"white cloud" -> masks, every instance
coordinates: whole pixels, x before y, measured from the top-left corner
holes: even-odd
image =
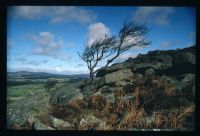
[[[145,47],[139,46],[134,46],[130,48],[130,50],[135,51],[144,50],[142,49],[146,48],[146,45]]]
[[[70,6],[66,7],[54,7],[54,11],[55,11],[53,16],[50,21],[50,23],[56,23],[65,22],[74,21],[78,22],[82,24],[89,23],[93,22],[96,18],[96,17],[92,11],[87,10],[76,7]]]
[[[28,19],[38,19],[45,18],[49,19],[49,23],[53,24],[57,23],[70,22],[77,22],[83,24],[91,23],[92,22],[96,20],[96,16],[92,11],[84,9],[79,7],[69,6],[16,6],[13,8],[11,8],[10,13],[12,16],[17,17]]]
[[[124,60],[126,60],[130,57],[134,58],[137,57],[138,53],[132,53],[128,52],[130,53],[126,53],[120,54],[121,55],[117,58],[120,60],[126,61]]]
[[[37,55],[50,56],[57,56],[60,49],[64,44],[64,41],[62,39],[56,40],[54,35],[52,33],[48,32],[40,32],[39,35],[30,35],[30,37],[33,41],[35,44],[36,45],[34,50],[33,53],[33,54]]]
[[[90,46],[95,40],[100,38],[106,35],[111,35],[110,29],[104,25],[105,24],[98,22],[100,23],[95,23],[90,25],[88,28],[88,45]]]
[[[19,57],[14,60],[17,61],[24,65],[24,64],[27,65],[27,64],[30,65],[37,65],[44,64],[48,63],[48,60],[41,60],[43,61],[30,60],[28,59],[24,56],[20,57]]]
[[[171,7],[139,7],[135,12],[133,16],[134,21],[138,23],[142,23],[146,22],[151,23],[162,26],[169,25],[170,21],[170,13],[171,15],[174,11],[175,10]]]
[[[143,37],[139,36],[135,37],[127,36],[129,37],[125,38],[125,42],[121,45],[124,46],[129,46],[133,44],[135,44],[142,40]],[[138,47],[138,46],[137,45],[137,47]]]
[[[41,32],[37,35],[32,35],[34,34],[29,35],[29,38],[33,41],[35,45],[32,53],[35,55],[46,56],[51,57],[55,59],[59,59],[63,61],[69,60],[71,57],[67,54],[65,54],[61,53],[61,49],[64,45],[64,41],[61,39],[56,39],[54,34],[53,34],[49,32]],[[47,63],[45,60],[44,63]],[[69,46],[68,44],[67,46]]]
[[[13,10],[12,8],[10,12],[11,12],[10,14],[16,17],[20,17],[24,18],[29,19],[41,18],[42,16],[47,15],[47,8],[43,8],[40,6],[18,6],[14,7]]]

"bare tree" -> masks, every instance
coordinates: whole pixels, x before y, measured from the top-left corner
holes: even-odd
[[[100,61],[110,56],[116,52],[114,48],[116,43],[117,43],[116,39],[113,37],[109,37],[106,35],[102,38],[97,39],[89,46],[88,44],[85,48],[82,54],[80,54],[78,53],[81,59],[83,59],[87,64],[88,68],[90,72],[90,79],[93,80],[93,77],[96,72],[94,69]]]
[[[93,81],[94,74],[99,71],[99,69],[95,70],[94,70],[98,63],[102,60],[106,58],[108,58],[107,61],[107,63],[100,69],[107,68],[109,64],[119,57],[119,55],[133,47],[143,47],[152,43],[146,39],[145,35],[149,32],[145,24],[141,25],[136,25],[132,22],[126,23],[128,22],[125,22],[120,31],[118,37],[110,37],[106,35],[105,36],[95,40],[91,45],[87,44],[87,45],[82,53],[83,54],[78,53],[80,58],[86,62],[89,70],[90,72],[90,79]]]

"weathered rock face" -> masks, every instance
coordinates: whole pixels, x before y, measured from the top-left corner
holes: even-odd
[[[123,63],[114,64],[109,67],[105,69],[102,69],[97,72],[96,77],[101,77],[105,75],[119,70],[130,69],[134,68],[134,63],[127,62],[123,62]]]
[[[98,91],[99,91],[104,98],[111,103],[116,102],[116,97],[114,93],[119,90],[124,90],[123,98],[133,102],[135,100],[135,96],[129,94],[129,92],[133,92],[137,87],[141,86],[146,85],[146,81],[150,86],[157,88],[154,95],[158,98],[163,99],[163,105],[170,107],[170,104],[166,104],[167,101],[176,102],[174,103],[179,103],[179,99],[176,98],[176,96],[183,96],[187,97],[187,93],[190,98],[195,98],[193,94],[188,92],[187,90],[193,90],[194,92],[194,87],[192,88],[194,84],[195,78],[194,71],[195,63],[195,47],[189,47],[189,48],[173,50],[163,51],[151,51],[144,55],[140,55],[133,59],[129,58],[126,62],[121,63],[112,65],[106,69],[102,69],[97,73],[95,83],[93,87]]]
[[[123,70],[118,70],[114,72],[107,74],[101,77],[96,78],[93,83],[94,84],[88,85],[86,85],[82,90],[82,91],[84,95],[88,95],[93,92],[96,91],[100,90],[103,93],[109,92],[113,92],[113,91],[121,89],[120,86],[132,85],[131,84],[133,83],[129,82],[134,76],[133,72],[129,69],[121,69]],[[115,87],[112,87],[113,86]]]
[[[153,76],[155,74],[155,70],[152,68],[148,69],[145,71],[145,76]]]
[[[125,69],[127,70],[119,70],[115,72],[108,74],[107,74],[103,77],[101,78],[104,78],[105,84],[113,84],[118,82],[122,80],[129,79],[133,76],[133,74],[131,70],[129,69]]]
[[[181,64],[185,64],[183,63],[190,64],[195,64],[196,63],[196,59],[195,54],[194,54],[187,52],[182,52],[178,54],[177,55],[174,59],[173,63],[174,65]]]
[[[164,63],[171,63],[172,61],[172,57],[169,55],[168,54],[166,55],[162,53],[160,52],[162,51],[157,50],[155,51],[149,51],[148,54],[144,55],[139,54],[137,57],[138,58],[133,59],[129,58],[127,61],[129,62],[142,63],[159,62]]]
[[[116,99],[114,93],[106,93],[108,94],[104,93],[104,95],[103,93],[104,97],[107,101],[107,102],[111,103],[115,103]]]
[[[140,64],[136,64],[134,68],[134,72],[140,73],[144,73],[147,69],[153,68],[153,65],[150,63],[138,63]]]
[[[175,87],[177,90],[181,91],[183,87],[184,88],[185,87],[183,83],[179,81],[166,76],[163,76],[160,78],[162,82],[163,80],[167,85],[171,87]]]
[[[50,115],[49,118],[51,121],[53,127],[57,129],[61,129],[68,130],[73,129],[73,125],[67,122],[65,122],[65,121],[54,117]]]
[[[54,128],[47,126],[39,121],[38,119],[34,124],[34,129],[37,130],[56,130]]]
[[[99,126],[102,122],[101,120],[97,118],[92,115],[88,115],[83,118],[81,120],[79,124],[79,129],[83,130],[88,129],[92,129],[93,128],[94,129]]]
[[[104,122],[100,123],[96,128],[96,130],[112,130],[112,126],[107,124]]]
[[[123,88],[124,87],[116,86],[111,87],[109,86],[104,86],[100,88],[99,91],[103,93],[109,93],[113,92],[117,90],[122,90]]]
[[[108,69],[103,69],[98,72],[96,76],[97,77],[101,77],[107,74],[113,73],[114,72],[118,70],[125,69],[130,69],[136,73],[138,72],[142,74],[148,69],[153,68],[156,72],[156,74],[166,75],[190,73],[194,73],[195,71],[196,56],[195,53],[195,46],[193,46],[188,48],[182,49],[173,50],[163,51],[155,50],[157,51],[149,51],[148,54],[142,55],[144,54],[140,54],[135,58],[130,58],[125,62],[117,64],[114,64],[107,68]],[[174,73],[174,71],[177,71],[177,73]],[[185,67],[183,70],[182,67]]]
[[[72,85],[72,86],[63,87],[55,91],[52,95],[50,99],[50,104],[53,104],[66,105],[71,101],[69,100],[81,100],[83,99],[83,95],[78,88],[77,88]]]
[[[195,82],[195,75],[193,74],[186,74],[185,77],[180,81],[186,84],[190,84]]]
[[[140,54],[135,58],[130,58],[125,62],[133,62],[137,64],[138,63],[150,63],[154,62],[171,63],[183,63],[187,62],[193,64],[195,64],[195,46],[192,46],[187,48],[174,50],[160,51],[162,50],[149,51],[146,55]]]

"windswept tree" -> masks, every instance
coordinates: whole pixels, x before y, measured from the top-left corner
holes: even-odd
[[[90,45],[87,45],[84,50],[82,54],[79,54],[80,58],[84,60],[87,64],[87,66],[90,72],[90,79],[93,80],[93,77],[96,72],[95,70],[94,72],[95,67],[97,67],[97,64],[102,60],[110,56],[115,53],[115,48],[114,50],[115,45],[117,42],[115,38],[113,37],[108,37],[106,34],[104,37],[97,39]]]
[[[147,40],[145,36],[149,31],[146,26],[145,24],[141,25],[137,25],[132,22],[125,22],[119,32],[119,33],[118,37],[111,36],[105,35],[102,37],[97,38],[92,44],[88,43],[85,47],[84,51],[80,54],[81,53],[78,53],[80,58],[85,61],[90,72],[90,78],[92,82],[94,77],[95,73],[99,71],[99,69],[95,69],[100,61],[107,59],[107,61],[103,67],[101,69],[105,68],[117,58],[124,52],[128,50],[133,47],[144,47],[151,44],[151,42]]]

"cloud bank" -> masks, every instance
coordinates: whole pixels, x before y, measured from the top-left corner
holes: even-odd
[[[160,26],[164,26],[169,25],[170,21],[170,16],[173,12],[174,14],[174,8],[170,7],[138,7],[133,16],[133,20],[138,23],[143,23],[147,22],[148,23],[152,23]]]
[[[34,54],[39,55],[50,56],[57,55],[58,52],[60,48],[64,45],[64,41],[62,39],[56,40],[54,34],[53,34],[49,32],[40,32],[39,35],[35,35],[31,34],[30,37],[30,38],[35,44],[36,45],[34,50],[33,53]]]
[[[64,45],[64,41],[61,39],[56,38],[54,34],[49,32],[41,32],[37,35],[30,34],[29,37],[33,42],[35,46],[34,47],[32,53],[34,55],[46,56],[65,61],[70,59],[71,58],[70,56],[66,54],[62,54],[61,51],[61,49]],[[69,46],[67,45],[66,45],[67,47]]]
[[[83,8],[71,6],[16,6],[10,8],[9,15],[19,18],[22,18],[31,20],[44,18],[48,19],[50,24],[54,24],[68,22],[77,22],[81,24],[87,24],[92,22],[96,20],[96,15],[91,11]]]

